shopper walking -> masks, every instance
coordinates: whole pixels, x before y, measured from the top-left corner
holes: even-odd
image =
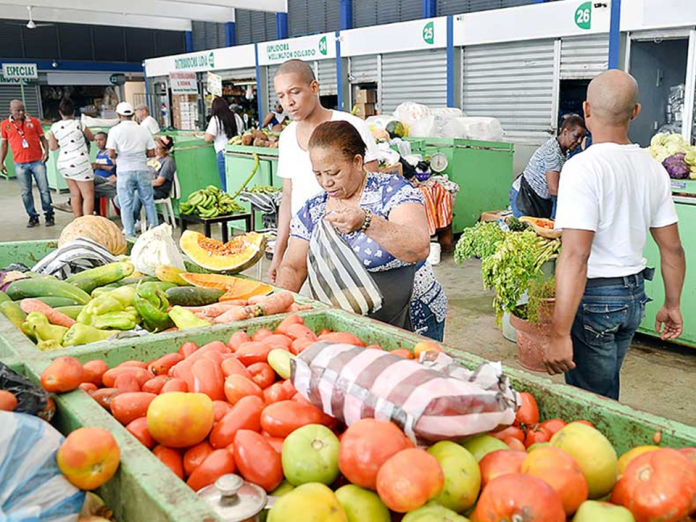
[[[655,329],[663,339],[675,339],[682,334],[683,322],[679,307],[685,273],[685,258],[678,233],[677,216],[672,198],[669,177],[664,168],[645,151],[628,139],[629,123],[640,114],[637,83],[633,77],[622,71],[608,71],[595,78],[590,84],[584,108],[587,126],[593,137],[592,147],[566,163],[560,185],[556,228],[563,230],[562,239],[563,247],[556,273],[556,301],[551,340],[545,351],[546,366],[550,374],[564,373],[567,383],[613,399],[619,398],[621,365],[642,318],[648,298],[644,291],[644,280],[653,278],[643,256],[647,233],[651,233],[660,250],[666,300],[657,315]]]
[[[156,119],[149,114],[149,110],[148,105],[142,104],[135,107],[135,115],[137,120],[141,126],[145,128],[153,135],[160,133],[160,127]]]
[[[45,220],[45,225],[49,227],[55,225],[54,213],[47,179],[45,163],[48,158],[49,151],[48,144],[39,120],[26,114],[24,104],[18,100],[12,100],[10,104],[10,117],[0,123],[0,170],[3,174],[7,174],[5,163],[8,150],[8,142],[13,155],[16,176],[21,186],[21,195],[24,206],[29,218],[27,227],[31,228],[39,225],[39,215],[35,209],[32,188],[32,176],[39,189]]]
[[[230,109],[226,101],[222,97],[217,97],[213,100],[211,108],[212,112],[210,121],[205,133],[204,138],[205,142],[213,142],[216,154],[220,181],[223,191],[227,191],[224,151],[225,147],[230,139],[234,137],[242,134],[244,126],[242,119]]]
[[[51,126],[49,134],[49,146],[52,151],[60,150],[57,162],[57,169],[67,182],[70,192],[70,204],[75,218],[94,214],[94,172],[90,161],[87,140],[94,141],[94,137],[89,128],[82,129],[80,121],[74,119],[75,107],[71,99],[63,99],[59,105],[60,120]]]
[[[128,102],[122,102],[117,105],[116,111],[121,122],[109,131],[106,147],[109,151],[110,159],[117,159],[118,170],[117,181],[117,191],[125,235],[131,237],[135,237],[135,231],[133,215],[133,202],[136,192],[145,209],[148,223],[150,227],[156,226],[158,222],[154,201],[154,193],[152,183],[152,178],[147,165],[147,158],[155,156],[155,144],[152,136],[148,130],[133,121],[134,110]]]

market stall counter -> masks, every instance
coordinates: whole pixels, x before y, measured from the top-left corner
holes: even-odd
[[[166,131],[159,135],[170,135],[174,139],[173,157],[176,163],[176,172],[180,188],[180,198],[174,201],[176,215],[179,216],[178,201],[185,201],[191,193],[211,185],[221,188],[217,166],[217,160],[213,145],[196,136],[193,132],[181,131]]]

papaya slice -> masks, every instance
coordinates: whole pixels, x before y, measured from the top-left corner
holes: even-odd
[[[257,281],[230,276],[214,274],[183,273],[179,275],[188,283],[194,286],[222,290],[226,292],[220,299],[220,301],[235,300],[245,300],[255,296],[264,295],[269,293],[273,290],[272,286]]]
[[[266,236],[253,232],[236,236],[226,244],[194,231],[187,230],[181,235],[180,246],[182,250],[196,265],[212,271],[233,274],[239,273],[256,264],[264,254],[266,242]]]

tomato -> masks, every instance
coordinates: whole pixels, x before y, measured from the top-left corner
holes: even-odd
[[[84,373],[83,376],[83,382],[89,382],[102,387],[102,377],[109,368],[106,362],[102,360],[98,359],[86,362],[83,366]]]
[[[284,438],[297,429],[308,424],[321,424],[323,412],[317,408],[307,403],[304,404],[296,401],[291,400],[278,402],[265,407],[261,416],[261,428],[273,436]]]
[[[214,414],[214,422],[216,423],[220,421],[224,416],[227,413],[234,407],[226,401],[222,400],[213,400]]]
[[[224,392],[227,399],[233,405],[246,396],[255,395],[263,399],[263,391],[258,385],[251,380],[240,375],[230,375],[225,381],[224,388]]]
[[[234,449],[234,460],[241,475],[248,481],[260,486],[269,492],[275,489],[283,480],[281,457],[266,439],[260,434],[250,430],[239,430],[235,438]]]
[[[223,356],[232,355],[230,354],[222,354],[218,352],[214,351],[209,351],[204,354],[202,359],[211,361],[216,364],[217,367],[220,367],[223,361],[224,361]]]
[[[136,439],[149,449],[152,449],[156,444],[155,440],[152,437],[147,427],[147,417],[139,417],[126,425],[126,430],[130,432]]]
[[[290,352],[294,355],[298,355],[304,351],[308,347],[312,345],[315,341],[309,339],[303,338],[299,338],[294,340],[290,348]]]
[[[6,390],[0,390],[0,411],[14,411],[18,403],[16,396],[12,393]],[[81,387],[84,383],[80,385]]]
[[[251,375],[245,366],[235,357],[231,357],[222,361],[221,368],[225,377],[229,377],[230,375],[237,374],[247,378],[251,380]]]
[[[532,476],[516,473],[499,476],[491,480],[484,488],[471,518],[472,522],[499,522],[511,520],[532,520],[536,522],[566,522],[566,517],[562,503],[555,491],[541,479]]]
[[[299,393],[296,392],[291,399],[293,401],[298,402],[316,410],[318,415],[320,416],[319,423],[323,425],[332,429],[337,425],[337,420],[331,416],[327,415],[319,408],[315,406],[303,396]],[[285,382],[293,383],[289,379]]]
[[[319,332],[318,337],[320,337],[327,334],[333,333],[332,330],[331,330],[324,328]]]
[[[439,494],[444,486],[444,473],[437,459],[422,449],[413,448],[400,451],[387,460],[380,468],[376,480],[376,486],[380,499],[393,511],[400,513],[405,513],[419,508],[432,498]]]
[[[134,367],[145,369],[147,369],[148,365],[148,363],[142,361],[136,360],[128,360],[116,366],[117,368]]]
[[[193,390],[193,375],[192,371],[193,365],[195,361],[189,359],[185,359],[172,367],[169,372],[169,376],[185,381],[188,390]]]
[[[199,348],[195,343],[188,341],[187,341],[179,348],[178,352],[186,358],[193,354],[193,353],[199,349]]]
[[[300,339],[308,340],[313,342],[317,342],[317,335],[310,329],[303,324],[293,324],[288,327],[285,334],[294,341]]]
[[[282,456],[282,450],[285,439],[277,437],[272,437],[268,436],[270,437],[265,437],[266,441],[270,444],[277,453]]]
[[[296,314],[292,314],[281,321],[275,331],[276,334],[281,334],[288,335],[288,329],[293,326],[298,325],[303,325],[304,321],[302,317]]]
[[[377,345],[370,345],[366,346],[366,349],[372,349],[379,350],[383,350],[381,346]]]
[[[92,398],[97,401],[100,405],[108,411],[111,411],[111,402],[113,398],[123,392],[115,388],[101,388],[91,393]]]
[[[178,450],[161,445],[158,445],[152,450],[154,455],[178,477],[183,480],[184,478],[184,473],[182,455]]]
[[[187,481],[187,485],[196,492],[204,487],[214,483],[221,476],[227,474],[234,473],[236,469],[235,460],[232,454],[225,449],[219,449],[211,452],[194,470]]]
[[[256,342],[260,342],[265,338],[271,335],[274,335],[272,331],[266,328],[261,328],[252,334],[252,341]]]
[[[696,467],[685,455],[674,449],[659,449],[638,456],[629,463],[614,489],[611,496],[611,502],[625,507],[631,511],[637,522],[659,521],[664,522],[676,522],[686,517],[696,509]]]
[[[76,389],[83,382],[84,372],[82,365],[77,359],[68,356],[64,356],[53,360],[41,374],[41,384],[44,389],[50,393],[54,393],[67,392]]]
[[[375,490],[378,471],[383,463],[400,451],[410,447],[410,441],[394,423],[372,419],[363,419],[356,422],[347,429],[343,435],[339,450],[339,467],[343,475],[352,483],[364,488]]]
[[[508,427],[498,431],[489,433],[489,435],[504,441],[508,438],[512,437],[520,441],[520,442],[524,442],[525,438],[525,434],[519,427],[513,426]]]
[[[414,346],[413,351],[415,359],[420,359],[420,355],[425,352],[432,351],[437,352],[444,353],[444,350],[438,345],[432,342],[419,342]]]
[[[486,455],[480,460],[479,464],[481,472],[481,487],[483,488],[492,480],[497,477],[513,473],[521,473],[521,468],[528,455],[524,450],[520,451],[496,450]]]
[[[212,447],[218,449],[227,447],[234,442],[235,436],[239,430],[251,430],[257,432],[261,430],[261,415],[265,407],[263,400],[256,396],[252,395],[244,397],[238,401],[226,415],[219,421],[210,434],[209,440]]]
[[[566,425],[566,422],[560,419],[551,419],[540,423],[540,427],[541,427],[551,434],[552,436]]]
[[[508,445],[509,449],[513,451],[517,451],[522,452],[526,451],[525,444],[517,439],[518,438],[509,437],[505,439],[504,438],[503,442]]]
[[[540,443],[549,442],[552,436],[553,435],[544,428],[539,425],[528,428],[524,443],[526,448],[530,447],[534,444]]]
[[[398,356],[407,359],[414,359],[414,356],[409,350],[405,349],[396,349],[398,350],[393,350],[389,352],[390,354]]]
[[[291,399],[294,394],[296,393],[294,389],[290,391],[282,382],[277,382],[263,390],[264,395],[264,399],[267,405],[273,404],[274,403]]]
[[[159,375],[143,384],[141,391],[151,393],[159,394],[162,390],[163,386],[172,378],[166,375]]]
[[[193,389],[189,390],[195,393],[203,393],[209,396],[213,400],[223,400],[225,397],[224,388],[224,377],[221,369],[219,365],[208,359],[204,358],[194,362],[192,369],[193,383]]]
[[[229,340],[228,345],[227,343],[228,348],[234,352],[243,344],[252,340],[247,333],[243,331],[238,331],[233,333]]]
[[[274,347],[264,343],[252,341],[241,345],[235,354],[240,362],[247,367],[252,364],[259,362],[267,362],[268,354]]]
[[[577,420],[572,422],[575,422],[573,423],[583,424],[594,428],[594,426],[590,421],[584,420]]]
[[[275,348],[281,348],[289,350],[293,340],[287,336],[282,334],[275,334],[264,338],[261,342],[268,345],[272,346]]]
[[[127,392],[117,395],[111,402],[111,411],[114,417],[120,422],[125,425],[138,418],[146,416],[149,406],[158,395],[144,392]]]
[[[248,368],[248,370],[251,375],[251,380],[257,384],[260,388],[264,389],[274,383],[276,376],[275,372],[269,364],[262,362],[252,364]]]
[[[539,409],[536,400],[533,395],[527,392],[521,392],[520,394],[521,406],[516,414],[516,418],[515,425],[522,425],[529,426],[538,424],[539,420]]]
[[[198,466],[212,453],[213,449],[207,440],[206,440],[186,450],[183,456],[184,473],[188,478]]]
[[[96,385],[90,382],[84,382],[80,384],[78,388],[84,391],[89,393],[90,392],[96,391],[98,388]],[[0,390],[0,393],[4,392],[5,393],[10,393],[3,390]],[[2,409],[1,405],[0,409]]]
[[[205,345],[185,359],[192,363],[193,363],[204,358],[206,354],[212,352],[216,352],[220,354],[226,354],[230,353],[229,349],[228,349],[226,344],[220,341],[214,341]]]
[[[696,465],[696,448],[692,447],[688,447],[686,448],[682,448],[678,450],[678,451],[684,455]]]
[[[214,409],[212,401],[207,395],[198,393],[172,392],[158,395],[151,403],[147,411],[148,429],[155,440],[160,443],[169,447],[180,448],[192,446],[200,442],[207,437],[214,423]]]
[[[115,474],[120,462],[120,450],[114,438],[109,431],[101,428],[88,427],[90,428],[80,428],[70,433],[58,450],[56,456],[57,465],[65,477],[77,488],[85,490],[92,490],[104,484]]]
[[[173,392],[188,392],[188,387],[187,383],[183,380],[178,378],[171,378],[166,382],[165,382],[160,391],[160,394],[163,394]]]
[[[521,472],[541,479],[553,488],[557,493],[562,503],[565,512],[568,517],[572,516],[583,502],[587,500],[589,492],[588,483],[577,461],[566,452],[554,447],[539,447],[530,452],[522,465]]]
[[[364,342],[353,334],[345,332],[334,332],[321,335],[318,338],[319,341],[326,341],[331,343],[342,344],[349,344],[357,346],[365,347],[366,346]]]
[[[131,373],[122,373],[116,377],[113,388],[114,387],[124,392],[138,392],[142,390],[135,375]]]
[[[183,355],[177,352],[173,353],[169,353],[149,364],[148,368],[155,376],[160,375],[167,375],[170,369],[176,364],[184,359]]]
[[[133,374],[135,376],[140,387],[155,376],[150,372],[147,369],[135,366],[119,366],[106,371],[102,377],[102,382],[105,387],[115,387],[115,381],[118,376],[127,373]]]

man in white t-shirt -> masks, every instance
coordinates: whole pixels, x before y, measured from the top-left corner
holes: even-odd
[[[643,252],[649,231],[659,247],[666,302],[657,314],[655,329],[664,340],[681,336],[683,325],[680,303],[685,271],[685,256],[681,245],[669,177],[665,169],[644,150],[627,138],[629,123],[639,115],[638,87],[634,78],[625,72],[612,70],[599,75],[590,84],[584,109],[587,126],[593,137],[593,146],[566,163],[560,181],[556,227],[562,230],[562,250],[556,273],[556,300],[551,340],[545,351],[546,369],[552,374],[564,373],[567,383],[613,399],[619,398],[621,365],[635,333],[642,320],[648,298],[644,291],[644,280],[652,278],[652,270],[647,268]]]
[[[309,64],[299,60],[290,60],[283,63],[275,74],[274,83],[278,98],[284,110],[293,121],[281,134],[279,144],[278,176],[283,178],[283,187],[282,200],[278,217],[278,234],[273,259],[268,274],[270,279],[274,283],[277,270],[287,247],[292,217],[304,206],[305,202],[324,191],[316,180],[307,149],[309,140],[315,128],[322,123],[328,121],[345,120],[352,124],[360,133],[366,145],[365,166],[366,171],[376,171],[378,167],[378,153],[375,141],[366,123],[362,120],[348,113],[326,109],[320,104],[319,93],[320,87]]]
[[[152,135],[146,128],[139,125],[133,120],[134,109],[128,102],[120,102],[116,109],[120,122],[109,131],[106,146],[111,160],[118,159],[117,192],[125,236],[130,237],[135,237],[135,224],[133,216],[134,197],[136,190],[145,210],[149,227],[157,226],[158,222],[154,201],[154,192],[152,184],[152,178],[147,165],[147,158],[155,156],[155,145]]]
[[[140,125],[148,130],[152,135],[156,134],[160,132],[160,127],[156,119],[149,114],[149,109],[147,105],[141,104],[136,107],[135,110],[136,119],[140,122]]]

